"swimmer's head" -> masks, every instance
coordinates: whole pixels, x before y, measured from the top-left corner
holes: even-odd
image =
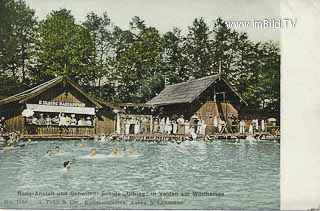
[[[56,145],[55,150],[59,150],[60,148],[61,147],[57,146]]]
[[[69,169],[71,166],[71,161],[65,161],[63,164],[64,168],[65,168]]]
[[[123,149],[122,147],[122,151],[126,151],[126,150],[125,146]]]
[[[96,154],[96,149],[94,147],[92,150],[91,148],[90,155],[91,156],[95,156]]]
[[[113,154],[118,152],[118,148],[113,148],[112,151]]]
[[[47,154],[50,155],[52,155],[52,150],[47,150]]]

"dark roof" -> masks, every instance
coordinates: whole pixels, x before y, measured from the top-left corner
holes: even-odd
[[[12,96],[8,97],[4,99],[0,100],[0,105],[4,105],[6,104],[15,102],[22,103],[26,102],[26,101],[35,97],[61,82],[65,81],[67,82],[84,96],[91,102],[95,105],[100,108],[103,106],[100,104],[94,99],[84,92],[72,81],[69,78],[65,77],[57,77],[53,79],[43,83],[37,86]]]
[[[195,79],[180,83],[168,86],[163,90],[160,92],[161,93],[146,103],[146,105],[151,105],[156,106],[172,104],[189,103],[193,102],[196,98],[208,88],[212,83],[218,79],[219,79],[219,74],[215,74],[217,75],[213,75],[201,78]],[[243,99],[236,91],[227,80],[220,76],[220,79],[224,81],[239,98],[239,99],[245,103],[247,103]]]
[[[149,105],[144,104],[146,103],[122,103],[118,104],[118,106],[123,107],[152,107]]]
[[[108,107],[110,108],[119,110],[121,112],[124,110],[122,109],[117,105],[113,103],[105,101],[104,100],[95,98],[96,101],[100,103],[103,107]]]

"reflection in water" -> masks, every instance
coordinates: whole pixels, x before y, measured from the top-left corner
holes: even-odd
[[[42,141],[37,144],[27,145],[23,148],[4,151],[0,153],[0,199],[17,199],[17,191],[53,191],[58,192],[65,191],[132,192],[154,192],[169,191],[181,193],[191,193],[195,191],[210,192],[224,192],[224,197],[190,197],[186,195],[173,197],[166,200],[182,201],[182,204],[133,205],[129,204],[118,206],[107,206],[111,208],[158,209],[162,208],[175,209],[280,209],[279,180],[280,152],[278,143],[254,143],[239,140],[232,143],[224,141],[215,141],[211,143],[192,141],[179,144],[171,143],[162,144],[137,142],[106,142],[102,144],[91,141]],[[27,206],[21,205],[21,208],[106,208],[105,205],[82,205],[78,207],[64,204],[39,204],[37,198],[31,198]],[[59,155],[48,156],[46,152],[50,149],[55,149],[56,145],[64,152]],[[72,161],[70,170],[65,170],[62,164],[66,161]],[[141,196],[129,196],[125,201],[136,200],[141,201]],[[155,200],[150,195],[146,195],[142,201]],[[12,207],[19,208],[19,205],[6,205],[0,204],[0,207]],[[89,198],[81,195],[76,199],[84,201]],[[92,156],[91,149],[96,149],[96,154]],[[121,199],[108,197],[112,200]]]

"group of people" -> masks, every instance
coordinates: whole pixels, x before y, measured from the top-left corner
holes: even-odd
[[[239,119],[235,116],[231,115],[227,117],[222,117],[218,115],[211,118],[211,122],[205,121],[200,117],[195,114],[189,120],[184,118],[182,114],[178,119],[177,114],[170,118],[169,116],[164,117],[153,117],[152,126],[150,120],[146,119],[139,120],[137,119],[131,119],[130,121],[126,121],[124,125],[124,134],[136,134],[148,132],[154,133],[169,134],[180,134],[191,135],[193,134],[206,135],[208,125],[210,125],[209,129],[211,133],[246,133],[253,134],[256,132],[266,132],[271,124],[274,126],[275,122],[271,123],[265,119]]]
[[[47,155],[50,156],[58,154],[62,154],[63,152],[62,148],[61,150],[59,146],[57,146],[53,149],[51,149],[47,150]]]
[[[155,118],[153,128],[153,132],[156,133],[177,134],[194,134],[192,133],[205,135],[205,132],[207,125],[205,122],[197,117],[193,118],[192,117],[190,121],[184,119],[184,118],[183,114],[178,118],[171,118],[167,117],[159,118]]]
[[[273,122],[271,123],[263,119],[261,120],[257,119],[249,120],[245,120],[243,119],[238,121],[240,122],[238,123],[239,127],[239,133],[246,133],[253,134],[256,132],[266,132],[268,128],[268,126],[275,126],[275,122]]]
[[[50,125],[69,126],[91,126],[94,124],[93,123],[90,117],[88,115],[86,118],[82,117],[77,119],[75,114],[71,114],[70,116],[66,114],[62,113],[53,117],[50,117],[50,115],[48,113],[45,118],[43,113],[40,113],[40,117],[38,118],[34,116],[27,118],[27,122],[28,124],[41,125]]]
[[[139,153],[137,149],[130,147],[129,148],[123,147],[122,148],[118,147],[113,147],[111,151],[111,156],[114,157],[119,157],[125,155],[133,155],[131,156],[139,155]],[[56,148],[47,150],[47,154],[48,156],[52,156],[62,154],[65,152],[58,146],[56,146],[54,147]],[[89,153],[86,157],[90,158],[91,159],[95,159],[100,156],[99,155],[98,153],[97,155],[97,150],[96,148],[92,148]],[[69,170],[74,162],[75,162],[75,159],[71,159],[73,160],[68,160],[63,162],[63,166],[65,170]],[[81,140],[80,145],[81,148],[85,146],[84,140]],[[102,156],[104,155],[99,154]]]
[[[128,134],[133,133],[133,134],[146,133],[150,131],[149,121],[150,121],[147,117],[143,117],[139,118],[138,117],[134,118],[128,118],[124,119],[124,134]]]

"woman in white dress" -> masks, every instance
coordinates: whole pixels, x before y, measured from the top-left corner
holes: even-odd
[[[173,120],[172,123],[172,130],[173,134],[176,134],[177,132],[178,126],[175,120]]]
[[[162,118],[160,122],[160,133],[164,133],[165,131],[165,118]]]

